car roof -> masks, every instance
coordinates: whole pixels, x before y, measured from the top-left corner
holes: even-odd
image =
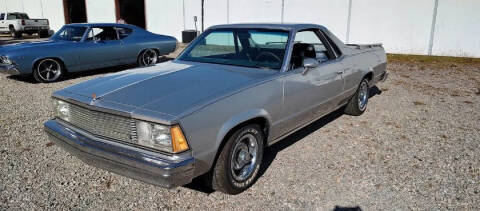
[[[87,26],[96,27],[100,27],[104,26],[111,27],[121,27],[138,28],[134,26],[129,24],[125,24],[111,23],[74,23],[72,24],[67,24],[65,25],[72,26],[80,26],[89,27]]]
[[[239,23],[237,24],[228,24],[216,25],[209,28],[209,29],[213,29],[234,28],[256,28],[275,29],[281,30],[296,31],[306,29],[316,28],[325,29],[325,27],[321,25],[305,23]]]

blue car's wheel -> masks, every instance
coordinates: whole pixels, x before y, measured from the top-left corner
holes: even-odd
[[[54,59],[44,59],[40,61],[39,61],[35,67],[33,73],[35,80],[41,83],[47,83],[56,81],[62,77],[64,70],[62,64],[58,61]]]
[[[139,56],[138,61],[138,65],[141,66],[148,66],[155,65],[158,61],[158,56],[157,52],[153,49],[146,49],[148,50],[144,50]]]

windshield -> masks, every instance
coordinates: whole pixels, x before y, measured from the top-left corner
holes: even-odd
[[[286,46],[289,36],[288,31],[276,30],[254,29],[219,29],[209,31],[201,37],[185,52],[179,58],[179,60],[200,62],[242,66],[275,69],[281,69],[286,50]]]
[[[65,26],[58,32],[53,36],[53,39],[63,40],[70,41],[80,41],[85,33],[87,27],[79,26]]]

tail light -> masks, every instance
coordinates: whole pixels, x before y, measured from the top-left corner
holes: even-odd
[[[24,25],[25,25],[25,20],[23,18],[21,24]]]

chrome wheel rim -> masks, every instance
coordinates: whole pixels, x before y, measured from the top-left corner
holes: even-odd
[[[156,64],[158,60],[158,57],[156,51],[151,49],[148,49],[143,53],[141,58],[142,62],[145,66],[148,66]]]
[[[365,82],[363,82],[360,87],[359,93],[358,96],[358,106],[361,111],[364,111],[366,108],[368,101],[368,84]]]
[[[257,162],[258,146],[257,139],[251,134],[246,134],[239,138],[239,141],[235,145],[232,152],[231,163],[231,171],[233,178],[237,181],[241,182],[249,178],[253,173]]]
[[[38,74],[41,79],[48,82],[54,81],[58,79],[60,77],[61,73],[61,65],[56,61],[52,59],[46,59],[42,61],[41,61],[37,67]]]

